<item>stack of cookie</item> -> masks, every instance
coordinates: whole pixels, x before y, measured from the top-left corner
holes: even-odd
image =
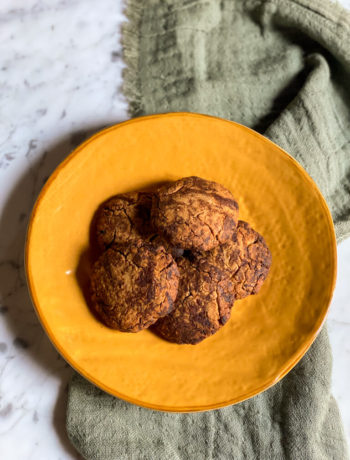
[[[165,339],[180,344],[195,344],[218,331],[229,319],[234,302],[249,295],[257,293],[267,276],[271,262],[271,254],[263,238],[245,222],[238,220],[238,205],[229,191],[219,184],[196,177],[188,177],[161,187],[155,192],[134,192],[113,197],[100,207],[96,216],[95,237],[102,254],[94,265],[91,277],[91,286],[93,306],[101,320],[110,327],[126,332],[137,332],[151,326],[153,331]]]

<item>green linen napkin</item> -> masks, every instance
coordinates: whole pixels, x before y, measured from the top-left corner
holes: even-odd
[[[348,13],[335,3],[309,0],[129,0],[127,11],[128,23],[124,29],[124,49],[127,66],[125,77],[125,90],[132,116],[171,111],[192,111],[215,115],[237,121],[260,131],[294,156],[315,180],[328,202],[335,224],[338,241],[350,234],[350,19]],[[322,460],[347,458],[347,450],[337,406],[330,392],[331,380],[331,354],[325,327],[306,355],[286,377],[272,388],[245,402],[219,410],[190,414],[162,413],[141,408],[107,395],[76,374],[70,385],[67,418],[67,430],[72,443],[85,458],[93,460],[152,459],[158,460],[217,459],[261,459]]]

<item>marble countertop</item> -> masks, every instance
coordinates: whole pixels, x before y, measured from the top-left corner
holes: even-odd
[[[7,460],[28,459],[44,460],[73,459],[80,458],[69,442],[65,430],[65,405],[68,382],[73,371],[57,353],[49,341],[37,319],[28,295],[23,268],[23,248],[28,218],[35,199],[43,184],[56,165],[81,141],[104,126],[127,119],[127,105],[121,93],[123,63],[121,57],[120,26],[124,18],[122,0],[2,0],[0,6],[0,286],[0,457]],[[328,319],[328,325],[334,357],[333,378],[333,391],[341,410],[347,435],[350,440],[350,394],[347,390],[350,375],[350,239],[338,246],[339,261],[338,280]],[[350,0],[340,2],[350,9]]]

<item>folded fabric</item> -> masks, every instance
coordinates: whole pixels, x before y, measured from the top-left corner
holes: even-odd
[[[173,111],[191,111],[215,115],[245,124],[261,132],[285,149],[299,161],[318,184],[328,203],[334,220],[338,241],[350,234],[350,16],[339,6],[326,0],[143,0],[129,0],[127,11],[129,21],[124,30],[124,49],[127,66],[125,77],[125,90],[132,116]],[[78,375],[74,377],[70,385],[67,415],[67,431],[72,442],[85,458],[97,460],[130,459],[261,459],[322,460],[347,458],[347,448],[337,406],[331,394],[331,354],[325,327],[306,355],[286,377],[272,388],[245,402],[219,410],[190,414],[165,413],[144,409],[125,402],[104,393]]]

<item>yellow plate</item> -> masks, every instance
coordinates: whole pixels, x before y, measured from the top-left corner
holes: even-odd
[[[302,357],[320,330],[330,302],[336,278],[336,244],[331,216],[324,200],[311,178],[287,153],[261,135],[239,124],[198,114],[174,113],[135,119],[112,127],[95,135],[75,150],[54,172],[44,187],[35,206],[28,231],[26,262],[27,276],[33,301],[40,319],[53,343],[66,360],[86,378],[107,392],[126,400],[150,408],[169,411],[196,411],[217,408],[242,401],[270,387],[283,377]],[[235,303],[229,323],[214,336],[195,346],[170,344],[147,330],[137,334],[120,333],[109,329],[96,320],[87,307],[81,287],[86,281],[87,259],[84,255],[88,247],[90,221],[98,205],[111,195],[194,174],[218,182],[229,188],[239,202],[241,219],[246,220],[264,236],[272,252],[273,260],[271,272],[259,295]]]

